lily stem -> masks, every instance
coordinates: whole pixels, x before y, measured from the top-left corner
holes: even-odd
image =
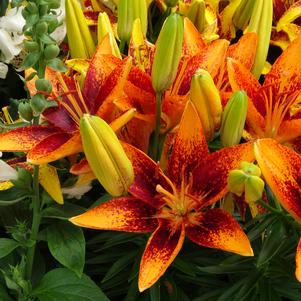
[[[33,185],[33,192],[34,194],[32,198],[33,214],[32,226],[31,231],[30,240],[34,242],[32,246],[28,248],[26,259],[27,257],[26,268],[26,277],[29,281],[31,279],[32,275],[33,266],[35,251],[37,240],[41,219],[40,197],[39,190],[39,166],[35,164],[34,168]]]
[[[161,92],[157,92],[156,95],[156,124],[154,136],[153,153],[153,158],[156,162],[157,161],[160,159],[159,156],[159,139],[161,124],[161,100],[162,94]]]
[[[262,200],[258,200],[257,203],[259,204],[263,207],[271,212],[278,214],[282,214],[282,211],[275,208],[271,206]]]

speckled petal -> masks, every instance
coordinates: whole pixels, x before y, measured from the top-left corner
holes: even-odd
[[[228,213],[220,209],[209,209],[208,211],[200,213],[194,220],[194,223],[186,227],[186,233],[189,239],[202,246],[218,249],[246,256],[253,256],[253,252],[248,238],[241,228],[237,221]]]
[[[138,199],[130,197],[124,197],[122,198],[114,199],[104,203],[94,208],[93,208],[82,214],[71,218],[70,221],[74,224],[83,227],[102,230],[110,230],[142,233],[154,231],[158,225],[157,220],[154,216],[157,210],[144,202]]]
[[[282,206],[297,220],[301,223],[301,176],[300,172],[301,164],[301,156],[289,148],[280,144],[276,141],[272,139],[261,139],[256,141],[254,148],[255,156],[267,184],[268,184]]]
[[[168,162],[168,175],[172,182],[178,186],[180,186],[183,178],[187,180],[189,175],[193,168],[198,164],[202,164],[209,153],[205,137],[203,133],[202,126],[200,119],[193,104],[189,101],[186,107],[182,117],[177,135],[172,149],[172,153]]]
[[[295,274],[298,281],[301,282],[301,240],[300,238],[297,248],[295,261],[296,263],[296,267]]]
[[[179,226],[177,229],[173,229],[167,221],[161,221],[159,226],[149,239],[141,261],[140,268],[138,284],[140,292],[141,292],[152,286],[164,273],[173,261],[179,252],[182,247],[185,238],[184,225]]]

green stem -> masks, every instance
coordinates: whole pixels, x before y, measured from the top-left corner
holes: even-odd
[[[120,40],[119,48],[121,53],[124,54],[124,53],[126,42],[125,40]]]
[[[263,207],[271,212],[278,214],[282,214],[282,211],[275,208],[271,206],[262,200],[258,200],[257,203],[259,204]]]
[[[157,92],[156,95],[156,124],[154,136],[153,153],[153,158],[156,162],[157,161],[160,159],[158,158],[159,152],[159,139],[161,124],[161,100],[162,94],[161,92]]]
[[[33,188],[34,195],[32,198],[33,214],[33,218],[30,239],[30,240],[34,241],[33,246],[29,247],[27,251],[26,273],[26,277],[29,281],[31,279],[34,259],[35,251],[37,240],[41,219],[41,214],[39,188],[39,166],[35,165],[34,167]]]

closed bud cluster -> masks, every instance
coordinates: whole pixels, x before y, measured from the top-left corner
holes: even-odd
[[[211,76],[207,71],[202,69],[198,69],[194,75],[191,82],[190,93],[190,99],[194,105],[197,111],[202,124],[202,127],[207,141],[211,141],[213,139],[214,133],[220,126],[222,113],[222,107],[219,92],[215,85]]]
[[[232,146],[237,144],[240,142],[244,127],[246,119],[248,107],[248,97],[244,91],[236,91],[232,96],[228,102],[224,109],[221,128],[220,133],[221,141],[224,146]]]
[[[262,196],[264,188],[264,181],[260,178],[261,174],[260,168],[255,164],[243,161],[240,166],[240,169],[231,170],[228,176],[228,187],[229,191],[239,196],[241,196],[244,192],[246,202],[251,204],[259,200]]]
[[[127,157],[116,135],[110,126],[105,121],[98,117],[85,114],[80,121],[80,130],[84,152],[91,168],[94,174],[99,181],[109,194],[113,196],[120,196],[126,194],[129,187],[132,183],[134,179],[134,174],[131,162]]]

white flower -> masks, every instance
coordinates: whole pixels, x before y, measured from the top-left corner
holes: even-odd
[[[64,193],[68,199],[73,198],[79,199],[87,192],[92,188],[91,182],[87,182],[89,183],[82,184],[80,185],[76,184],[70,187],[64,188],[62,188],[63,195]]]
[[[0,160],[0,182],[8,181],[13,180],[17,180],[18,176],[18,175],[17,171],[5,162],[2,160]],[[2,154],[0,151],[0,156],[1,158]]]
[[[58,21],[62,23],[62,25],[57,28],[51,35],[52,38],[55,39],[58,44],[61,44],[64,39],[66,35],[66,31],[65,16],[65,0],[61,0],[61,7],[55,10],[56,12]]]
[[[12,59],[20,53],[22,49],[22,44],[25,38],[25,37],[22,33],[22,29],[25,24],[25,21],[21,13],[23,8],[14,8],[7,11],[7,15],[0,18],[0,60],[6,62],[4,63],[9,63]]]
[[[0,63],[0,79],[5,79],[7,75],[8,71],[8,66],[5,64],[1,62]]]

